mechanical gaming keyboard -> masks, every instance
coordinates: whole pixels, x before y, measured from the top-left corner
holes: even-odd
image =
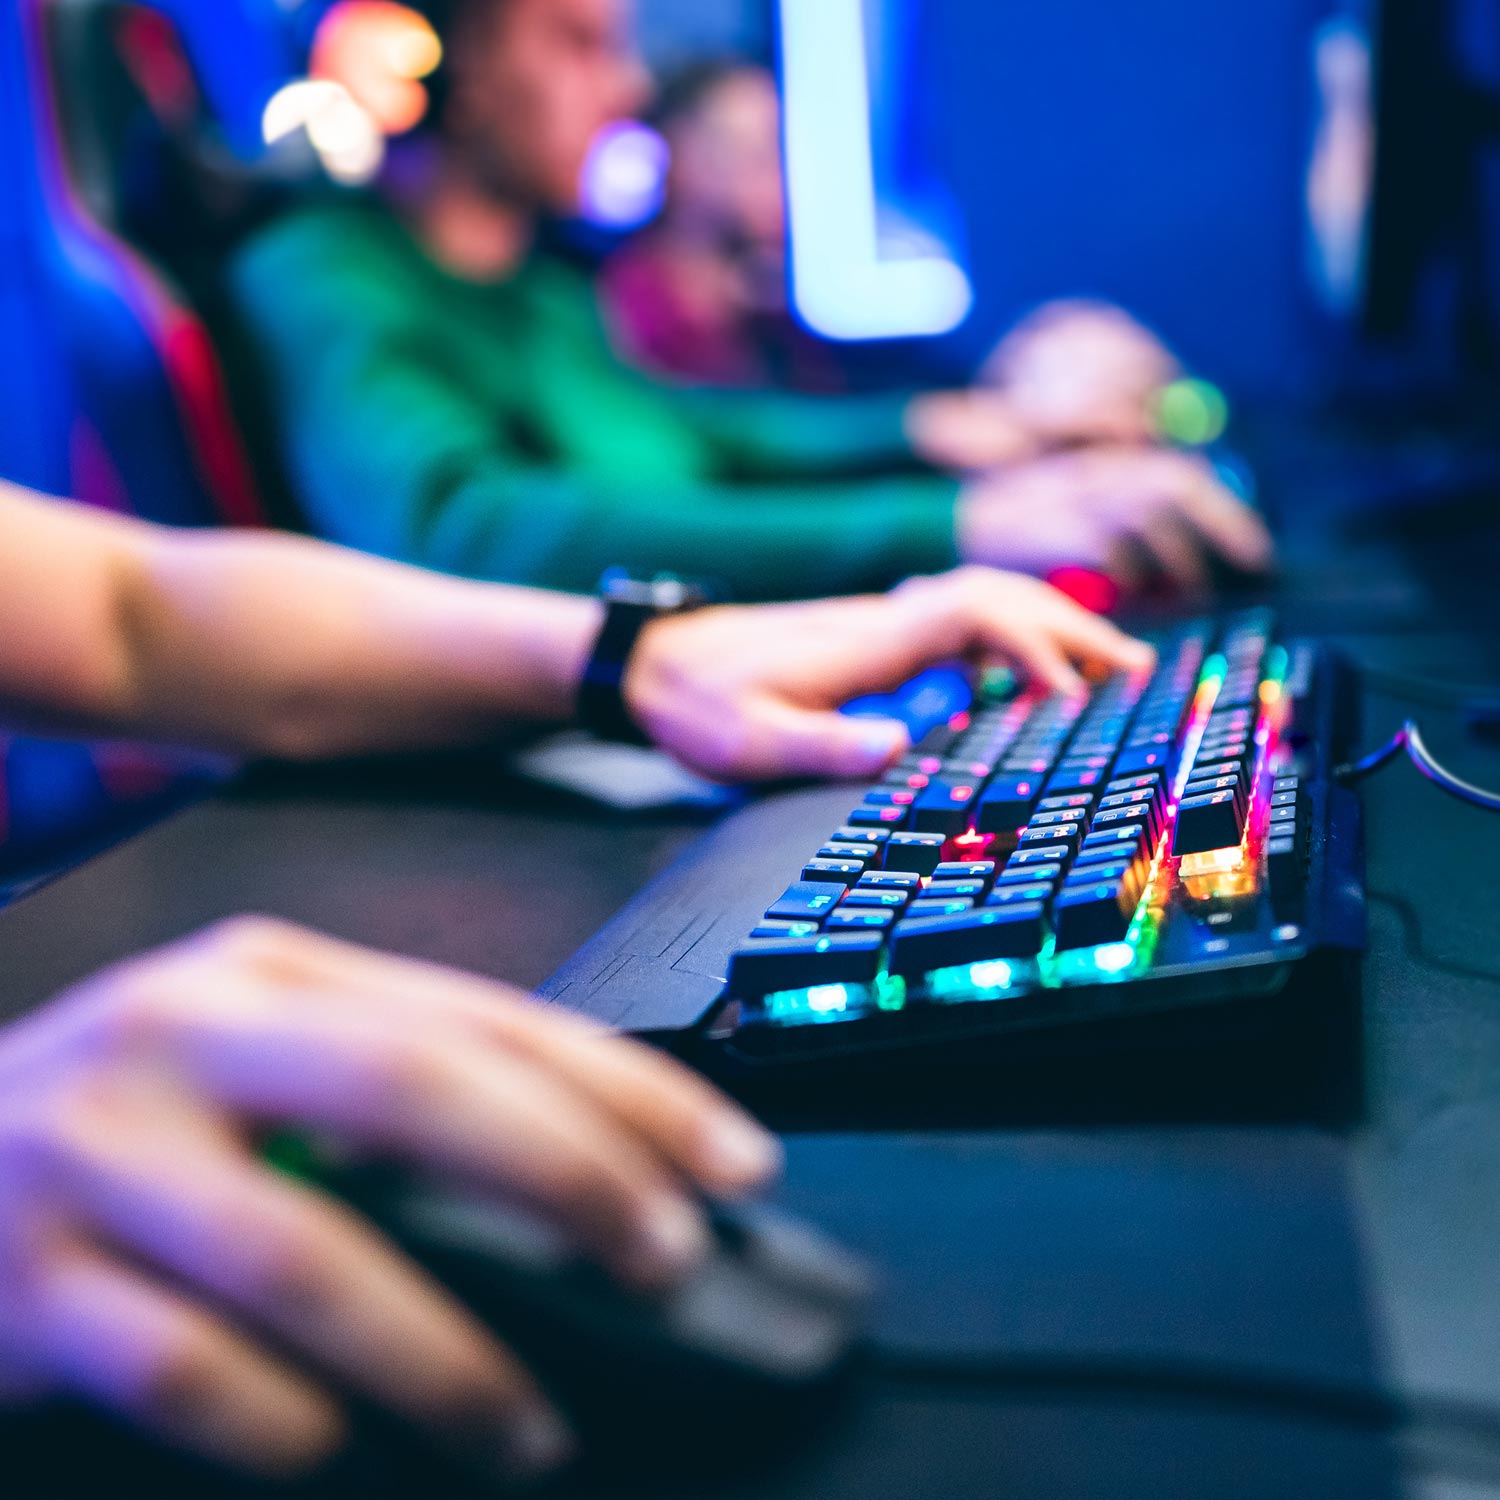
[[[1342,973],[1363,943],[1363,874],[1358,802],[1331,777],[1356,732],[1353,679],[1338,658],[1309,643],[1278,643],[1268,611],[1187,626],[1161,642],[1155,673],[1109,678],[1082,701],[1007,686],[986,690],[864,793],[841,786],[770,797],[726,821],[545,985],[543,993],[625,1029],[658,1035],[716,1074],[817,1078],[838,1061],[947,1051],[954,1062],[1003,1055],[1034,1035],[1162,1022],[1232,1006],[1239,1017],[1293,1001],[1299,977],[1311,1005],[1329,984],[1328,957]]]

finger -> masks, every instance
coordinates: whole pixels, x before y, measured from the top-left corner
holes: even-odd
[[[1197,483],[1186,488],[1179,501],[1178,512],[1185,522],[1207,539],[1214,549],[1235,565],[1249,572],[1263,572],[1271,567],[1274,557],[1274,544],[1262,518],[1206,472],[1201,472]]]
[[[1109,671],[1139,672],[1151,669],[1156,664],[1157,654],[1151,645],[1130,636],[1102,616],[1085,609],[1056,590],[1049,590],[1052,600],[1043,617],[1058,643],[1072,659]]]
[[[766,697],[745,705],[746,733],[734,774],[750,778],[813,776],[832,779],[869,777],[881,773],[910,748],[910,735],[904,725],[890,719],[841,715],[835,712],[808,709],[780,699]]]
[[[1038,622],[1031,620],[1022,625],[1012,619],[985,633],[982,639],[983,648],[1000,656],[1020,670],[1024,676],[1054,692],[1077,697],[1087,692],[1087,685],[1049,630]]]
[[[1203,556],[1201,534],[1166,513],[1139,524],[1134,534],[1141,549],[1180,593],[1190,598],[1202,597],[1211,590],[1212,578]]]
[[[90,1227],[171,1275],[175,1282],[202,1289],[338,1381],[429,1428],[452,1445],[504,1472],[554,1466],[567,1454],[568,1438],[562,1424],[517,1362],[466,1312],[352,1211],[278,1175],[182,1119],[169,1172],[162,1169],[165,1129],[120,1136],[109,1150],[72,1164],[66,1188],[71,1205]]]
[[[41,1360],[61,1391],[113,1411],[168,1442],[215,1461],[283,1478],[309,1471],[331,1456],[343,1443],[346,1429],[339,1409],[326,1393],[200,1308],[138,1272],[82,1247],[65,1250],[34,1285],[35,1326]]]
[[[320,934],[274,924],[253,923],[234,938],[266,977],[298,985],[318,985],[360,1007],[376,1000],[398,1017],[421,1013],[426,1026],[440,1026],[449,1021],[467,1036],[530,1056],[582,1090],[679,1171],[711,1192],[737,1194],[761,1185],[779,1169],[780,1151],[777,1140],[698,1074],[661,1053],[608,1032],[593,1023],[470,974],[373,951]]]
[[[218,1101],[252,1118],[291,1122],[352,1136],[359,1143],[508,1191],[546,1212],[583,1248],[630,1282],[653,1286],[674,1279],[699,1262],[708,1247],[703,1219],[661,1160],[578,1089],[524,1057],[474,1046],[471,1040],[366,1007],[332,1003],[324,988],[238,984],[217,972],[214,1014],[204,1019],[190,1012],[181,1019],[176,1051],[196,1083]]]

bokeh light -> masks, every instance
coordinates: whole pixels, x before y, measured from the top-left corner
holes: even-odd
[[[639,227],[656,216],[663,204],[670,158],[669,146],[659,133],[638,122],[621,122],[602,131],[596,140],[586,165],[581,191],[581,207],[584,218],[599,226],[621,230]]]

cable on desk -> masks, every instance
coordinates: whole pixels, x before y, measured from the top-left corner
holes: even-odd
[[[1343,781],[1355,781],[1376,773],[1405,752],[1420,772],[1442,790],[1464,802],[1488,811],[1500,812],[1500,793],[1492,792],[1464,780],[1441,765],[1427,748],[1415,721],[1409,719],[1386,746],[1361,760],[1338,768],[1335,773],[1336,778]]]
[[[874,1351],[874,1371],[885,1382],[922,1388],[949,1388],[1012,1392],[1018,1396],[1114,1395],[1185,1404],[1199,1402],[1248,1408],[1403,1439],[1408,1467],[1460,1477],[1500,1491],[1500,1407],[1453,1397],[1408,1395],[1380,1385],[1284,1375],[1220,1364],[1170,1360],[1096,1359],[1041,1355],[967,1355],[883,1346]]]

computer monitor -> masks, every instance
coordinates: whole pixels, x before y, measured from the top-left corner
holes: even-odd
[[[1500,35],[1500,0],[1373,0],[1364,14],[1342,17],[1320,35],[1318,63],[1324,105],[1319,159],[1315,159],[1312,195],[1315,228],[1335,238],[1320,245],[1324,273],[1338,264],[1338,203],[1361,216],[1344,267],[1348,308],[1361,339],[1376,350],[1439,350],[1445,372],[1459,379],[1500,372],[1500,302],[1495,295],[1500,254],[1496,209],[1500,186],[1486,160],[1500,144],[1500,82],[1488,82],[1485,68],[1500,69]],[[1340,180],[1350,174],[1364,175],[1359,186]]]

